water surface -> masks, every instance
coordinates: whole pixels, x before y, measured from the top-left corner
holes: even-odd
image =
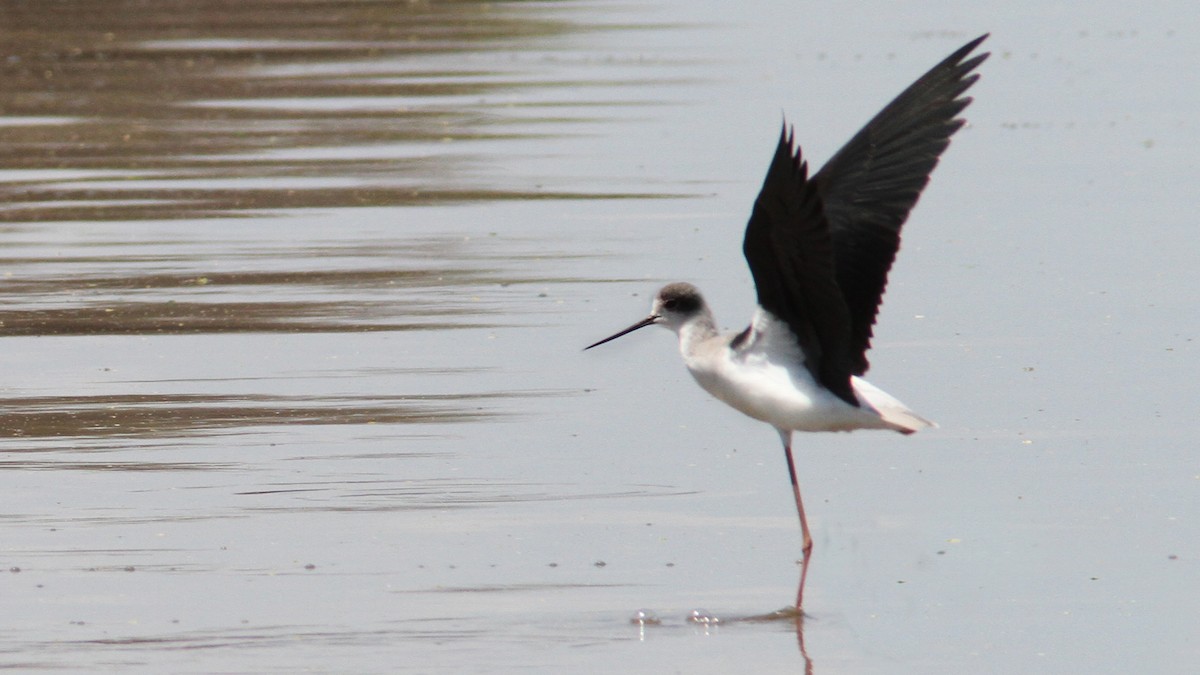
[[[1197,659],[1198,518],[1197,238],[1189,216],[1198,100],[1180,67],[1199,58],[1187,6],[873,7],[851,13],[805,3],[436,3],[80,2],[0,2],[0,367],[0,565],[6,609],[0,663],[16,670],[188,672],[554,672],[620,669],[635,672],[1188,672]],[[729,329],[748,318],[754,291],[737,248],[783,112],[816,165],[908,82],[961,43],[992,30],[969,127],[956,137],[910,223],[876,333],[871,379],[942,425],[910,438],[872,433],[799,437],[799,468],[817,544],[803,620],[743,621],[784,607],[794,595],[800,539],[776,434],[706,398],[688,379],[665,332],[640,334],[583,355],[579,348],[642,316],[661,282],[697,282]]]

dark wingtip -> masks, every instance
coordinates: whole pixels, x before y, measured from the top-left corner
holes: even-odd
[[[965,82],[967,75],[990,57],[991,53],[986,52],[967,58],[981,43],[989,37],[991,33],[986,33],[965,44],[947,57],[937,66],[932,70],[950,69],[958,74],[958,78]],[[962,88],[969,87],[969,83]]]
[[[953,53],[949,59],[960,60],[979,46],[983,42],[990,37],[990,33],[986,33],[968,42]],[[986,53],[982,56],[986,57],[990,53]]]
[[[966,44],[949,57],[955,61],[961,61],[990,36],[990,33],[985,33]],[[990,57],[991,52],[984,52],[962,63],[963,72],[969,72],[973,70]]]
[[[789,155],[791,155],[794,144],[794,127],[790,127],[785,116],[782,121],[780,138],[779,143],[779,148],[786,148]]]

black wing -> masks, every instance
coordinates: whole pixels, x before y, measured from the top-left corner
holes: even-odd
[[[972,100],[961,95],[980,77],[972,72],[990,55],[986,53],[964,60],[986,38],[986,34],[966,44],[922,76],[881,111],[812,177],[822,200],[830,231],[837,282],[845,298],[850,318],[852,374],[863,375],[869,366],[866,354],[889,272],[899,246],[901,229],[948,143],[950,138],[965,122],[955,118]]]
[[[833,247],[830,230],[815,183],[807,178],[807,166],[798,150],[793,151],[793,139],[785,124],[778,146],[755,204],[745,234],[743,249],[756,286],[759,305],[787,324],[798,339],[806,358],[806,365],[816,379],[843,399],[857,406],[848,376],[853,362],[847,359],[851,325],[848,309],[836,281]]]
[[[806,365],[821,384],[852,405],[858,405],[849,376],[864,373],[868,365],[865,354],[888,273],[899,244],[899,232],[950,137],[963,123],[954,118],[971,100],[957,97],[979,77],[969,74],[988,54],[962,61],[987,35],[961,48],[910,86],[859,132],[810,180],[806,164],[785,127],[747,226],[743,248],[756,285],[759,305],[787,323],[798,339],[806,357]]]

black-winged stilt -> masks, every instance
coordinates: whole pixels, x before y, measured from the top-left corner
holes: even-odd
[[[703,389],[744,414],[774,426],[783,443],[803,535],[803,559],[795,609],[801,610],[812,545],[791,450],[792,431],[849,431],[857,429],[886,429],[908,434],[933,425],[893,397],[860,378],[868,369],[867,351],[889,271],[899,246],[901,229],[952,135],[965,123],[956,117],[972,100],[961,95],[980,77],[973,72],[990,54],[968,57],[987,34],[964,45],[913,83],[879,113],[811,177],[786,123],[746,229],[743,247],[756,287],[759,304],[748,327],[739,333],[719,334],[712,314],[695,285],[672,282],[657,293],[649,317],[585,349],[589,349],[646,326],[658,324],[675,331],[686,367]]]

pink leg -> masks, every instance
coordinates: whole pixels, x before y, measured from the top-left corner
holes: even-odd
[[[795,606],[797,611],[802,611],[802,604],[804,588],[811,556],[812,540],[807,524],[790,444],[791,432],[780,431],[780,435],[783,441],[790,479],[792,486],[801,527],[803,540],[802,547],[803,558],[801,566],[801,573]]]

